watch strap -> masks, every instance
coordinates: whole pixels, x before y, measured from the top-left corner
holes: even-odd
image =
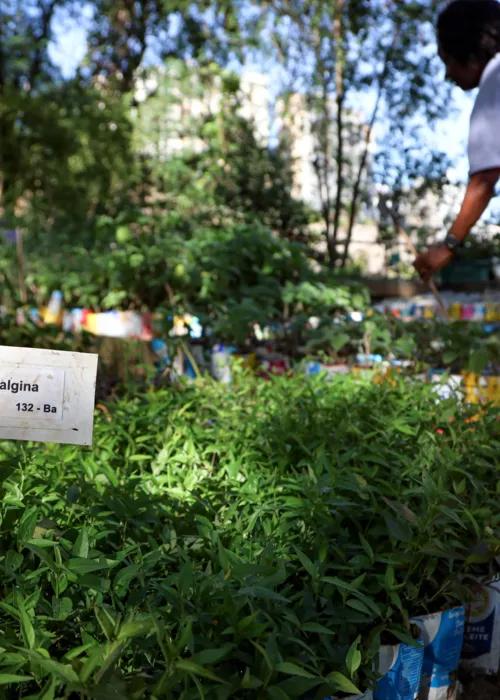
[[[453,234],[449,233],[446,237],[444,241],[445,246],[447,247],[449,251],[454,252],[463,246],[463,242]]]

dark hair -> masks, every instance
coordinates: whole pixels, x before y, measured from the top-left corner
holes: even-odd
[[[478,60],[486,63],[500,52],[500,3],[496,0],[453,0],[439,15],[437,30],[439,43],[444,51],[462,65],[466,65],[471,60]]]

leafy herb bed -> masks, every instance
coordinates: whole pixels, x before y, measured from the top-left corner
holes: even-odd
[[[466,600],[471,579],[488,571],[490,555],[470,553],[475,544],[492,538],[498,523],[498,424],[493,410],[472,426],[455,403],[437,402],[429,387],[405,384],[377,386],[347,377],[330,384],[302,377],[261,382],[237,375],[232,389],[210,382],[123,399],[99,413],[93,451],[83,452],[75,448],[3,443],[0,471],[0,689],[6,697],[179,698],[295,698],[312,691],[314,697],[341,696],[369,686],[380,639],[408,639],[408,617]]]

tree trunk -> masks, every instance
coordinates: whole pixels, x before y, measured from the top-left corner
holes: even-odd
[[[58,0],[52,0],[46,8],[42,3],[38,3],[41,14],[41,29],[39,35],[35,37],[36,47],[29,71],[28,78],[30,89],[32,89],[42,70],[43,59],[46,51],[51,32],[51,25],[55,10]]]
[[[352,238],[353,231],[357,216],[361,189],[362,178],[366,167],[371,138],[373,130],[378,114],[387,76],[390,58],[398,38],[398,30],[396,29],[391,44],[386,53],[383,70],[379,78],[377,96],[371,119],[365,131],[365,135],[363,152],[360,161],[352,193],[349,222],[341,262],[341,267],[345,267],[347,261],[349,248]]]
[[[344,58],[342,14],[344,9],[344,0],[337,0],[336,14],[334,24],[334,35],[336,56],[335,67],[336,107],[336,124],[337,138],[336,161],[336,194],[333,225],[333,244],[335,251],[335,255],[333,260],[330,259],[330,268],[335,265],[337,254],[336,248],[340,224],[343,201],[344,173],[344,134],[343,113],[345,97],[344,82]]]

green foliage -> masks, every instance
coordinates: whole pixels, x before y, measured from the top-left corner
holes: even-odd
[[[122,186],[123,180],[131,176],[130,134],[131,128],[121,104],[112,102],[95,90],[83,88],[76,84],[68,84],[35,95],[7,88],[3,91],[0,106],[0,128],[4,137],[2,141],[2,173],[4,185],[4,203],[7,215],[12,214],[17,205],[17,215],[22,214],[24,223],[29,225],[33,235],[47,236],[47,220],[70,214],[73,221],[84,222],[89,212],[99,207],[99,202],[108,196],[110,205],[113,197]]]
[[[140,105],[136,112],[135,125],[135,142],[148,169],[156,201],[176,211],[182,226],[211,222],[217,226],[246,221],[263,223],[287,238],[299,237],[308,223],[308,213],[304,204],[292,197],[292,164],[281,148],[270,150],[262,134],[257,133],[258,126],[244,117],[243,98],[238,77],[213,63],[201,66],[170,59],[161,69],[149,71],[146,78],[155,86],[153,94]]]
[[[462,321],[444,322],[438,319],[419,320],[407,322],[377,313],[366,318],[361,322],[332,322],[332,318],[322,318],[318,327],[307,334],[308,347],[312,349],[337,352],[342,349],[342,355],[368,354],[380,354],[386,359],[392,356],[400,360],[410,361],[414,368],[422,367],[443,368],[459,373],[465,370],[481,373],[491,364],[497,368],[500,364],[500,345],[496,334],[487,333],[481,324]],[[343,342],[338,346],[339,336]]]
[[[167,316],[174,311],[187,311],[200,317],[203,323],[210,326],[216,336],[230,341],[245,342],[255,323],[265,326],[272,322],[283,322],[298,314],[333,314],[338,311],[365,307],[368,302],[367,293],[361,285],[342,286],[323,272],[314,272],[302,245],[276,236],[260,223],[235,224],[224,229],[197,226],[188,234],[177,226],[177,216],[147,216],[128,207],[118,218],[100,217],[75,235],[72,228],[62,234],[28,235],[24,238],[27,280],[35,301],[40,304],[46,301],[52,290],[62,289],[67,305],[102,310],[110,308],[147,309],[165,308]],[[11,288],[16,286],[15,248],[4,243],[5,256],[0,267]]]
[[[108,407],[109,413],[98,416],[93,451],[83,452],[73,447],[2,444],[0,470],[1,683],[9,686],[9,697],[57,697],[63,690],[97,698],[119,693],[121,697],[296,698],[313,688],[318,697],[363,689],[372,679],[372,663],[380,639],[404,637],[409,616],[466,599],[469,578],[487,570],[486,556],[469,556],[472,545],[485,539],[496,545],[498,432],[495,414],[488,414],[470,430],[456,404],[444,402],[436,407],[434,395],[420,386],[377,387],[347,378],[330,385],[300,377],[261,383],[238,374],[232,391],[212,382],[130,397]],[[436,425],[445,431],[444,438],[435,434]]]
[[[321,280],[304,282],[297,285],[288,284],[285,290],[284,298],[287,304],[300,304],[306,314],[324,316],[324,320],[337,310],[342,309],[346,311],[363,310],[368,306],[370,300],[368,290],[362,284],[346,286],[339,285],[334,276],[325,276]]]

